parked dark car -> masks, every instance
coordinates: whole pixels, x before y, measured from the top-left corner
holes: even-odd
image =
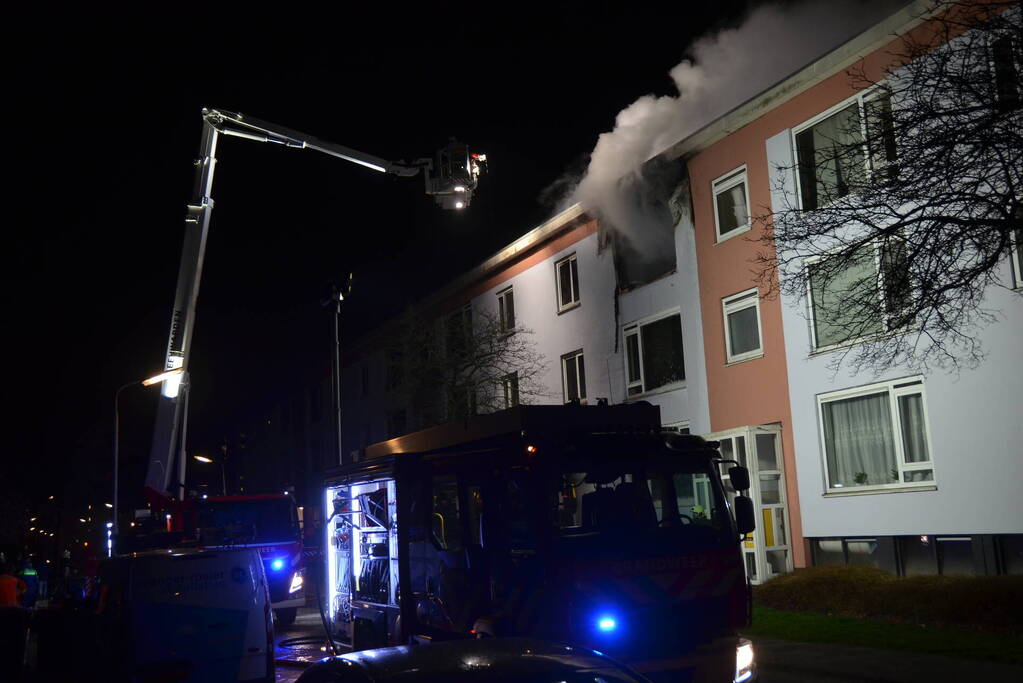
[[[522,638],[487,638],[476,640],[458,640],[365,650],[321,660],[305,671],[297,683],[423,683],[431,681],[457,683],[552,683],[559,681],[570,683],[648,683],[648,679],[610,658],[594,650]]]

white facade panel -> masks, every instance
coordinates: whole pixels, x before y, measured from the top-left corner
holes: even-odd
[[[804,535],[808,537],[832,537],[933,534],[1002,534],[1023,532],[1023,499],[1018,492],[1023,479],[1020,444],[1023,438],[1020,401],[1023,393],[1023,299],[1009,290],[991,289],[984,304],[1003,313],[1000,320],[979,331],[987,355],[979,367],[955,374],[935,369],[923,377],[924,401],[934,478],[931,489],[923,481],[920,490],[894,490],[882,492],[828,493],[818,406],[818,395],[895,379],[919,376],[912,368],[894,367],[877,377],[867,374],[853,374],[844,366],[836,372],[828,365],[840,351],[813,353],[806,304],[783,296],[782,307],[798,486]],[[784,206],[783,192],[794,192],[795,180],[790,173],[775,170],[794,167],[790,131],[783,131],[765,142],[770,167],[781,183],[772,182],[772,203],[776,211]],[[1007,255],[1002,268],[1002,281],[1012,286],[1011,266]]]

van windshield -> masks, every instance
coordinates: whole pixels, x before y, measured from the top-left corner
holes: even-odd
[[[219,538],[225,542],[246,543],[293,543],[298,537],[297,519],[293,503],[288,498],[256,498],[241,500],[204,500],[199,509],[199,524],[205,539],[215,542]]]
[[[709,462],[681,457],[610,459],[589,465],[566,463],[560,470],[557,494],[557,523],[562,536],[589,534],[625,527],[636,531],[673,528],[723,532],[730,528],[728,512]]]

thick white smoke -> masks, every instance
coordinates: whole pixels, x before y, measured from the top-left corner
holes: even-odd
[[[791,74],[906,4],[906,0],[841,0],[763,6],[750,13],[740,26],[700,38],[688,50],[690,57],[669,71],[678,95],[665,96],[644,95],[617,115],[614,130],[599,135],[586,172],[569,197],[600,217],[605,226],[624,232],[641,251],[651,214],[638,206],[634,198],[635,183],[631,183],[632,192],[623,192],[623,179],[637,178],[641,164],[716,118]]]

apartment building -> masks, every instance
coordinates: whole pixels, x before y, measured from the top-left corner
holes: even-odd
[[[772,291],[777,283],[757,277],[757,258],[772,247],[757,216],[791,207],[813,210],[813,192],[834,190],[837,174],[814,177],[803,161],[837,121],[860,121],[877,102],[850,81],[850,68],[881,80],[897,46],[892,37],[918,29],[925,4],[917,1],[669,148],[647,165],[675,172],[674,187],[663,200],[672,217],[655,259],[639,258],[620,235],[604,228],[578,204],[547,221],[421,303],[420,315],[443,330],[471,324],[474,312],[487,312],[507,334],[526,334],[547,363],[532,402],[650,401],[660,407],[663,424],[720,440],[724,454],[750,467],[759,528],[745,544],[747,573],[755,583],[802,566],[838,563],[873,565],[899,574],[990,574],[1023,572],[1023,504],[1015,493],[1021,465],[1019,408],[1014,398],[1023,393],[1020,344],[1023,333],[1019,233],[996,267],[1000,286],[989,287],[983,305],[999,312],[997,321],[982,329],[985,358],[973,368],[922,370],[900,361],[873,373],[831,361],[865,339],[841,335],[820,313],[821,287],[802,297]],[[421,411],[403,390],[392,342],[399,322],[369,332],[345,351],[343,452],[354,459],[369,444],[440,421],[445,415]],[[494,392],[491,410],[525,400],[514,372],[480,391]],[[880,270],[883,256],[875,247],[862,267]],[[1019,45],[1009,50],[1010,67],[1018,69]],[[899,334],[882,326],[877,335]]]
[[[904,77],[904,70],[886,68],[904,46],[891,36],[920,30],[922,3],[914,3],[674,146],[665,156],[686,159],[692,187],[713,437],[728,441],[743,437],[765,516],[771,502],[783,511],[763,518],[757,569],[771,574],[783,568],[774,544],[791,541],[794,565],[841,563],[872,565],[902,574],[1023,572],[1023,505],[1014,493],[1021,463],[1019,409],[1014,398],[1023,388],[1019,341],[1023,326],[1023,300],[1019,295],[1019,235],[996,267],[998,284],[987,289],[982,305],[998,312],[998,321],[981,329],[986,356],[976,368],[922,371],[903,361],[874,372],[832,362],[863,340],[823,314],[823,296],[842,301],[841,281],[881,277],[889,256],[876,244],[862,265],[848,267],[824,287],[813,282],[806,297],[765,297],[764,283],[751,276],[764,249],[763,225],[750,217],[788,209],[811,210],[850,191],[839,187],[843,162],[824,164],[814,147],[849,134],[841,121],[870,126],[870,107],[901,105],[881,100],[883,90],[858,87],[850,72],[876,82]],[[886,172],[897,162],[901,141],[892,139],[882,163],[868,157],[867,172]],[[1019,78],[1019,44],[1014,45],[1004,63],[976,73],[996,80],[1000,67]],[[772,429],[781,436],[762,456],[759,434]],[[787,504],[789,534],[778,527]],[[876,336],[899,334],[880,325]],[[797,263],[797,268],[815,268],[816,261]],[[870,270],[867,275],[850,273],[856,267]],[[992,45],[1005,44],[1006,37],[995,36]]]

